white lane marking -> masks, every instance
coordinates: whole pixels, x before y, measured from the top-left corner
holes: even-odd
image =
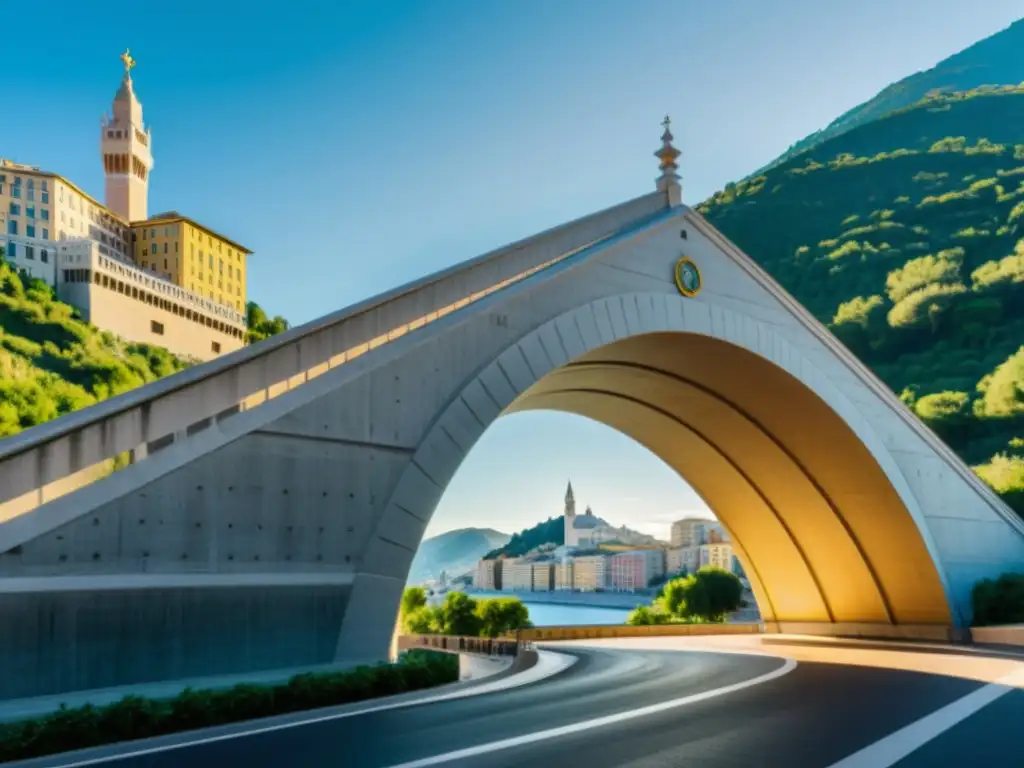
[[[577,661],[578,657],[551,651],[538,650],[537,663],[528,669],[499,680],[480,684],[469,689],[407,701],[374,705],[355,710],[296,720],[206,737],[198,738],[66,763],[55,763],[53,768],[83,768],[113,763],[117,761],[201,745],[246,737],[324,722],[334,721],[367,714],[475,696],[490,692],[509,690],[549,678],[567,669]]]
[[[514,747],[521,746],[619,723],[707,700],[771,681],[791,672],[797,667],[797,661],[787,658],[780,667],[761,676],[720,688],[671,700],[629,711],[622,712],[572,724],[523,735],[390,766],[389,768],[424,768],[467,758],[474,757]]]
[[[985,685],[880,740],[841,760],[828,768],[888,768],[978,711],[1010,692],[1024,686],[1024,664],[993,683]]]

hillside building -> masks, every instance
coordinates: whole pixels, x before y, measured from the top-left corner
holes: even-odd
[[[59,299],[79,308],[87,321],[132,341],[153,343],[184,357],[206,360],[241,347],[245,341],[246,263],[251,250],[176,211],[148,216],[149,179],[154,165],[151,130],[145,124],[130,72],[136,63],[127,51],[121,56],[125,71],[109,115],[103,117],[100,128],[100,153],[105,176],[105,203],[101,203],[58,174],[0,158],[0,242],[9,263],[54,287]]]

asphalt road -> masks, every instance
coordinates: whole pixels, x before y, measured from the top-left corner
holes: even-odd
[[[44,764],[118,768],[328,768],[383,768],[555,766],[653,768],[752,768],[756,767],[827,768],[888,737],[898,731],[987,686],[984,682],[921,672],[720,653],[572,647],[578,662],[551,678],[515,689],[314,723],[218,741],[201,741],[172,750],[118,758],[108,752]],[[1002,696],[894,763],[888,747],[841,768],[911,768],[977,765],[1024,766],[1024,742],[1019,737],[1019,723],[1024,722],[1024,691],[1017,690]]]

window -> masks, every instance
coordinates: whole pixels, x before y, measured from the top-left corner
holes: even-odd
[[[156,254],[157,252],[157,244],[153,243],[151,247],[151,254]]]
[[[35,201],[35,191],[32,186],[30,181],[29,186],[27,193],[27,201]]]
[[[168,244],[169,243],[165,242],[163,244],[163,252],[164,254],[168,253]]]
[[[41,209],[40,212],[40,218],[44,221],[49,221],[49,210],[47,209]]]
[[[41,235],[42,239],[46,240],[50,239],[49,236],[49,231],[46,227],[41,230]]]
[[[155,238],[156,234],[156,232],[155,228],[149,229],[149,233],[151,238]]]
[[[49,193],[45,191],[44,190],[41,194],[41,202],[45,204],[49,203]]]
[[[217,353],[219,354],[221,350],[221,344],[215,341],[210,344],[212,345],[211,346],[212,352]]]
[[[35,225],[26,225],[26,236],[31,237],[35,237]]]
[[[18,235],[18,222],[13,220],[9,220],[8,225],[8,234],[13,235]]]
[[[151,332],[157,335],[164,335],[164,328],[163,324],[156,321],[151,321]]]
[[[40,260],[44,263],[48,263],[48,252],[45,248],[40,250]]]
[[[169,269],[168,268],[168,260],[165,258],[163,261],[163,265],[165,270]]]
[[[17,257],[17,244],[12,242],[8,243],[8,247],[7,252],[8,256],[13,259]]]
[[[26,245],[25,248],[25,258],[29,260],[34,260],[35,258],[34,251],[34,247]]]
[[[35,219],[35,206],[26,206],[25,213],[26,217],[31,219]]]
[[[12,186],[11,193],[12,198],[21,198],[21,186],[17,183]]]
[[[147,232],[144,228],[142,231],[142,240],[144,240],[144,242],[147,238]]]
[[[21,215],[21,206],[13,202],[12,201],[9,205],[9,211],[10,215]]]

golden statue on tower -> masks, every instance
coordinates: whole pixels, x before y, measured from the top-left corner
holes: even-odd
[[[120,57],[124,65],[126,76],[130,76],[130,70],[136,65],[136,61],[132,57],[128,48],[125,51]]]

